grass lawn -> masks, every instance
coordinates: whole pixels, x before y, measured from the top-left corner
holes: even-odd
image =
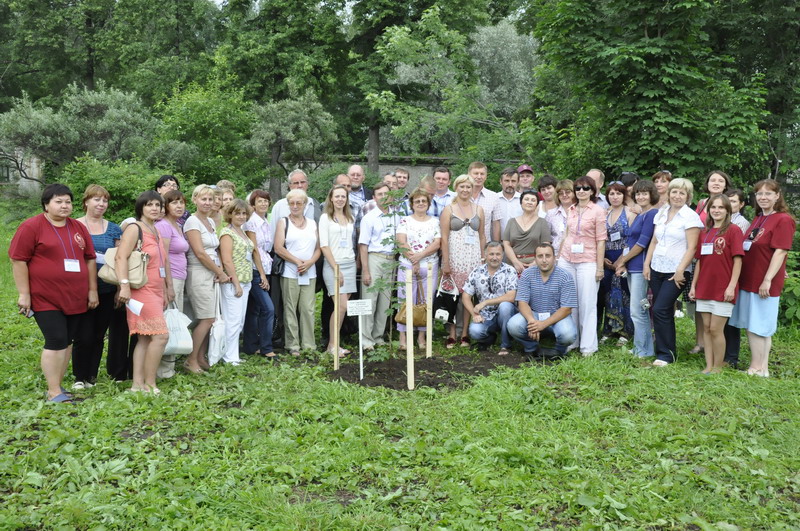
[[[238,367],[218,367],[204,376],[182,374],[161,383],[160,397],[126,393],[127,385],[110,382],[103,373],[97,387],[81,392],[85,400],[74,405],[47,405],[43,402],[44,382],[38,365],[42,342],[36,323],[14,314],[16,296],[6,251],[12,229],[0,229],[0,306],[2,319],[0,373],[0,529],[177,528],[401,528],[552,528],[557,527],[800,528],[800,385],[800,332],[782,329],[775,339],[770,379],[754,378],[733,370],[714,376],[703,376],[701,357],[684,356],[671,368],[653,369],[618,349],[606,346],[593,358],[574,357],[551,366],[526,365],[518,369],[502,369],[458,389],[402,391],[364,387],[328,379],[326,363],[292,361],[271,365],[259,358]],[[694,342],[691,322],[680,320],[679,345],[684,353]],[[436,356],[446,353],[438,342]]]

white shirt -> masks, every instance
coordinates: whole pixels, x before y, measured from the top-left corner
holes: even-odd
[[[320,247],[328,247],[331,252],[336,263],[339,264],[355,261],[355,256],[352,244],[353,240],[354,222],[350,221],[345,227],[329,219],[327,213],[323,213],[320,218],[319,229]]]
[[[484,211],[484,227],[485,237],[487,242],[492,239],[491,230],[492,221],[500,219],[497,207],[497,193],[483,187],[477,198],[473,198],[472,201],[482,207]]]
[[[217,251],[219,244],[219,240],[216,234],[214,221],[210,218],[207,218],[209,224],[213,230],[209,231],[203,223],[196,216],[192,215],[187,219],[183,229],[188,238],[188,232],[195,230],[200,233],[202,245],[207,255],[219,266]],[[189,266],[202,266],[202,264],[190,247],[190,249],[187,253],[187,261]]]
[[[286,198],[283,198],[274,204],[271,214],[272,224],[271,222],[272,239],[273,243],[275,239],[275,233],[277,226],[279,220],[290,215],[290,210]],[[314,221],[314,211],[315,213],[314,199],[309,196],[304,212],[304,217]]]
[[[271,269],[272,258],[269,254],[273,246],[273,232],[268,221],[257,214],[254,211],[250,218],[243,226],[244,232],[253,232],[256,236],[257,247],[265,273],[269,273]]]
[[[399,223],[399,216],[395,213],[388,213],[384,214],[379,208],[375,208],[366,214],[362,220],[358,243],[366,245],[368,252],[376,252],[388,254],[394,254],[395,250],[394,240],[395,236],[395,231]],[[392,239],[387,243],[382,243],[388,239]]]
[[[508,199],[503,193],[497,194],[497,205],[496,207],[501,225],[501,236],[504,232],[507,224],[510,219],[521,216],[523,212],[521,206],[520,199],[521,193],[515,192],[512,198]]]
[[[455,197],[455,193],[448,189],[442,196],[435,194],[432,197],[432,204],[428,211],[428,214],[433,216],[440,217],[445,207],[451,203]]]
[[[308,260],[313,256],[317,243],[317,226],[313,218],[306,221],[306,226],[302,229],[298,228],[288,219],[284,221],[289,224],[284,244],[285,249],[294,256],[302,260]],[[283,274],[282,276],[288,278],[298,278],[297,265],[290,260],[286,260]],[[316,279],[316,267],[311,267],[301,276],[310,279]]]
[[[654,234],[657,239],[657,243],[650,267],[655,271],[662,273],[675,273],[687,249],[686,229],[694,228],[702,229],[703,225],[698,214],[685,204],[667,224],[667,218],[670,207],[668,204],[661,207],[654,218]]]

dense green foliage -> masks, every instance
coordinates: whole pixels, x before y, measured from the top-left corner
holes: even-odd
[[[42,401],[43,384],[38,358],[43,343],[35,323],[12,313],[16,298],[6,251],[12,229],[0,230],[0,306],[4,323],[0,345],[5,355],[0,362],[0,421],[6,428],[0,432],[0,528],[366,528],[555,528],[595,527],[739,529],[797,527],[800,459],[792,444],[800,437],[797,352],[800,342],[797,331],[781,330],[774,343],[772,379],[752,378],[734,370],[712,377],[700,375],[701,360],[688,357],[661,371],[643,366],[620,349],[605,347],[592,359],[574,357],[553,366],[531,365],[474,379],[458,390],[419,389],[411,393],[362,387],[326,378],[327,363],[314,360],[269,365],[264,360],[249,360],[241,367],[218,367],[204,376],[182,374],[159,384],[163,393],[158,398],[129,393],[102,375],[96,387],[81,394],[86,400],[73,405],[48,406]],[[691,347],[690,321],[682,319],[678,336],[682,350]],[[436,341],[436,356],[448,352]]]

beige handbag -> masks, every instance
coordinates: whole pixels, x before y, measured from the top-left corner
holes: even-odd
[[[418,275],[416,276],[417,292],[417,298],[418,304],[414,304],[412,309],[413,317],[413,327],[427,326],[427,307],[421,281]],[[406,324],[406,304],[408,304],[408,298],[406,298],[395,317],[395,321],[400,324]]]
[[[150,256],[146,253],[142,252],[143,238],[142,230],[138,223],[136,225],[139,233],[139,237],[137,246],[131,253],[128,259],[128,280],[132,289],[139,289],[145,285],[148,281],[147,272],[147,264]],[[115,268],[115,261],[118,248],[114,247],[106,251],[105,256],[106,262],[98,272],[98,277],[106,283],[114,285],[119,285],[119,280]]]

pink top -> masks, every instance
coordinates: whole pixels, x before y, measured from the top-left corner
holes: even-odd
[[[567,213],[567,227],[568,235],[561,244],[560,256],[572,263],[597,262],[597,242],[607,240],[606,219],[606,211],[591,200],[579,215],[578,204],[570,206]],[[578,246],[583,244],[583,252],[577,252],[573,245]]]

